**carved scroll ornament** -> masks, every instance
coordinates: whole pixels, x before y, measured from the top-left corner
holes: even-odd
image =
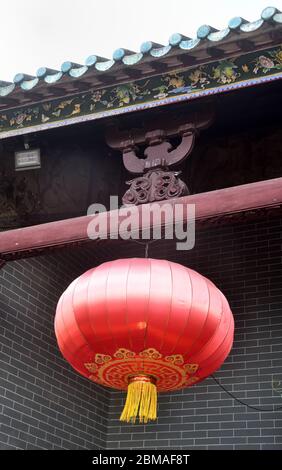
[[[130,186],[124,195],[122,200],[124,205],[134,205],[173,198],[183,196],[189,194],[188,186],[179,178],[180,171],[173,171],[173,167],[179,165],[189,156],[193,149],[196,136],[200,129],[208,127],[212,121],[213,113],[206,111],[202,113],[195,113],[188,119],[175,119],[173,124],[169,125],[168,120],[160,122],[163,128],[156,129],[152,129],[152,125],[146,129],[121,132],[115,129],[111,129],[107,136],[107,143],[113,148],[120,150],[123,156],[123,162],[125,167],[130,174],[139,175],[126,183]],[[140,143],[144,148],[143,155],[139,148]],[[175,139],[180,140],[180,143],[175,145]]]

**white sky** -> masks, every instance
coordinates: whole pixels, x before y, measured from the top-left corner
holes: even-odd
[[[69,60],[83,64],[87,56],[93,54],[111,58],[113,51],[120,47],[139,52],[140,44],[148,39],[161,44],[167,44],[169,36],[173,33],[178,32],[190,37],[194,37],[199,26],[206,23],[219,29],[224,28],[232,17],[240,16],[250,21],[259,19],[262,9],[268,6],[275,6],[282,11],[282,0],[275,0],[272,5],[265,0],[177,0],[9,0],[0,0],[0,79],[11,81],[16,73],[21,72],[33,75],[39,67],[44,66],[59,69],[62,62]]]

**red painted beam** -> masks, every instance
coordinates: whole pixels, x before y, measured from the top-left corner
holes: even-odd
[[[121,225],[128,215],[127,210],[125,209],[117,215],[117,211],[106,212],[93,216],[86,216],[43,224],[35,226],[12,230],[0,233],[0,259],[14,259],[25,256],[35,255],[50,247],[65,246],[80,242],[86,242],[90,240],[87,234],[87,229],[91,221],[99,222],[103,238],[109,238],[110,225],[114,232],[122,234]],[[282,206],[282,178],[274,179],[193,195],[173,199],[169,201],[161,201],[160,206],[171,205],[174,209],[177,204],[184,206],[188,204],[195,204],[196,220],[203,220],[265,208],[270,208]],[[151,228],[153,221],[152,215],[150,212],[151,204],[134,207],[135,214],[139,217],[139,221],[144,220],[144,216],[149,216],[144,225]],[[178,221],[179,215],[175,212],[170,219],[164,219],[163,213],[159,218],[159,224],[170,224]],[[184,210],[184,219],[186,214]]]

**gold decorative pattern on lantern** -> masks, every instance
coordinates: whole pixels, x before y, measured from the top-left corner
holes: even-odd
[[[135,356],[135,353],[129,350],[122,348],[120,348],[115,352],[113,356],[116,358],[121,359],[126,359],[131,358]]]
[[[112,356],[97,353],[92,363],[85,363],[84,366],[91,374],[88,378],[97,383],[113,388],[126,390],[131,377],[142,374],[155,378],[158,391],[167,391],[173,389],[179,389],[187,385],[192,385],[200,379],[194,375],[198,368],[198,364],[184,364],[184,360],[183,356],[179,354],[164,356],[154,348],[148,348],[138,353],[129,350],[124,348],[119,348]]]
[[[189,378],[188,378],[186,382],[185,381],[185,386],[194,384],[195,383],[198,381],[199,381],[199,377],[193,376]]]
[[[153,348],[149,348],[139,353],[140,358],[141,357],[153,359],[159,359],[163,356],[155,349]]]
[[[102,354],[98,354],[98,352],[95,356],[95,362],[98,364],[103,364],[111,360],[112,359],[111,356]]]
[[[175,355],[167,356],[166,355],[165,360],[166,360],[172,363],[177,365],[181,365],[184,364],[184,360],[182,355],[178,354]]]
[[[187,373],[191,374],[195,373],[198,369],[198,364],[186,364],[184,365],[184,369]]]
[[[98,368],[97,364],[93,363],[85,363],[84,365],[87,370],[92,373],[96,372],[98,369]]]

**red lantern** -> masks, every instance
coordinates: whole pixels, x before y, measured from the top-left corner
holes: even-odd
[[[142,423],[156,418],[156,403],[157,391],[162,392],[181,389],[199,382],[219,368],[229,353],[233,342],[234,323],[232,314],[226,298],[212,282],[196,272],[179,264],[164,260],[146,259],[122,259],[105,263],[86,272],[71,283],[59,300],[55,320],[55,331],[59,347],[64,357],[78,372],[96,383],[122,390],[128,390],[128,396],[121,420],[135,422],[137,416]]]

